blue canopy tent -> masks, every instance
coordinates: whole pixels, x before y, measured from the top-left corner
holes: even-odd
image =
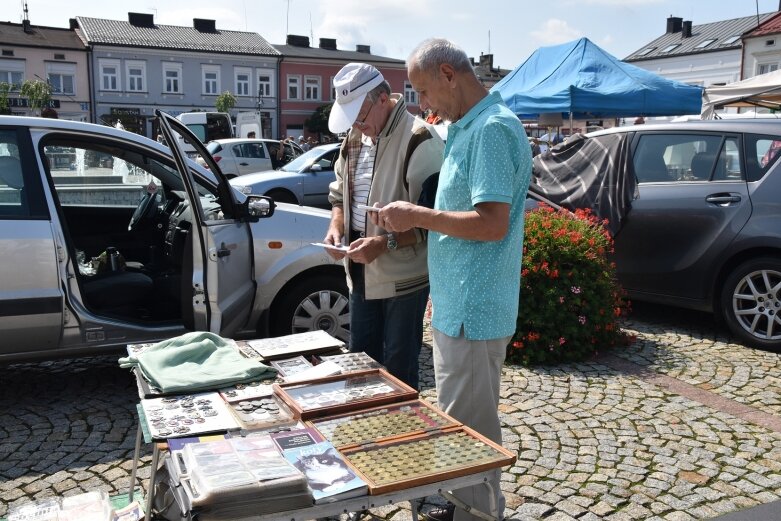
[[[499,92],[511,110],[521,117],[535,117],[547,113],[562,113],[564,117],[580,119],[637,116],[668,116],[700,113],[702,100],[702,88],[667,79],[641,68],[622,62],[585,38],[556,46],[539,48],[524,62],[494,86],[491,90]]]

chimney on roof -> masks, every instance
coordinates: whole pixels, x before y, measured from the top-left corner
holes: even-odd
[[[692,21],[683,21],[682,26],[682,38],[688,38],[692,36]]]
[[[370,45],[363,45],[360,44],[356,45],[356,52],[368,54],[371,54],[371,50]]]
[[[69,28],[72,30],[74,30],[78,28],[78,23],[76,18],[70,18],[69,21]]]
[[[29,14],[26,0],[23,5],[24,18],[23,19],[23,31],[28,34],[33,32],[31,26],[29,19]]]
[[[200,32],[209,33],[213,33],[217,32],[216,27],[216,21],[211,19],[193,18],[193,25],[194,29]]]
[[[154,27],[154,14],[128,12],[128,20],[131,25],[138,27]]]
[[[667,18],[666,33],[671,34],[680,32],[682,29],[682,18],[671,16]]]
[[[333,50],[337,50],[336,39],[328,38],[320,38],[319,41],[319,47],[322,49]]]
[[[490,70],[493,68],[493,55],[491,54],[481,54],[479,60],[479,66],[484,67]]]
[[[286,42],[289,45],[299,47],[310,47],[310,42],[309,37],[298,35],[294,35],[288,34]]]

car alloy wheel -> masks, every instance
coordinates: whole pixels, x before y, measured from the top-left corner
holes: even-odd
[[[349,326],[350,318],[348,293],[343,277],[318,276],[300,281],[292,287],[283,291],[284,295],[279,304],[272,326],[272,330],[275,335],[280,335],[318,330],[324,330],[334,337],[349,343]]]
[[[722,302],[722,310],[727,324],[734,333],[751,345],[776,349],[781,347],[781,260],[769,257],[762,257],[747,262],[739,266],[726,280]]]

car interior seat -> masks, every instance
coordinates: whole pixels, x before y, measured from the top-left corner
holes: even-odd
[[[152,278],[146,274],[139,271],[121,269],[109,270],[87,278],[83,280],[84,299],[88,307],[112,314],[127,316],[135,316],[151,294],[154,286]],[[107,248],[108,252],[113,248]]]
[[[635,158],[634,164],[638,182],[667,182],[672,180],[669,174],[666,163],[663,158],[663,149],[657,150],[651,147],[645,147],[639,156]]]
[[[0,156],[0,181],[12,189],[19,190],[20,201],[23,213],[26,213],[27,207],[26,195],[24,189],[24,181],[22,173],[21,163],[18,158],[10,156]]]
[[[715,154],[710,152],[698,152],[692,159],[690,168],[692,177],[696,180],[704,180],[706,181],[710,179],[715,159]]]

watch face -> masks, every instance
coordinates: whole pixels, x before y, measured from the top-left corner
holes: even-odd
[[[388,234],[387,235],[387,247],[389,250],[393,250],[397,249],[397,242],[394,234],[390,233]]]

